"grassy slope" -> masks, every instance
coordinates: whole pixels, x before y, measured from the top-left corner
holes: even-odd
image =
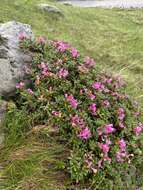
[[[4,22],[12,20],[16,20],[21,22],[30,24],[32,26],[33,30],[36,35],[44,35],[51,39],[59,39],[67,41],[71,43],[76,47],[84,54],[94,57],[98,64],[102,69],[106,69],[110,71],[122,74],[129,82],[128,89],[129,93],[133,95],[143,102],[142,90],[143,78],[142,79],[143,65],[142,63],[143,59],[143,10],[109,10],[93,8],[91,9],[84,9],[61,5],[56,5],[63,10],[66,18],[59,18],[56,16],[38,11],[36,7],[36,3],[41,2],[45,2],[47,1],[33,0],[0,0],[0,22]],[[4,160],[12,160],[8,164],[4,163],[5,167],[5,171],[8,171],[9,175],[7,175],[8,180],[7,182],[7,189],[46,189],[50,190],[57,189],[64,189],[63,183],[60,179],[58,184],[56,177],[54,179],[51,175],[54,171],[46,165],[49,173],[43,174],[43,161],[46,160],[50,163],[57,160],[56,155],[60,153],[54,150],[61,149],[62,146],[52,140],[53,149],[48,149],[51,142],[44,143],[44,144],[28,136],[29,139],[21,142],[19,148],[16,146],[7,151],[7,155],[3,159],[4,152],[0,159]],[[28,149],[33,150],[32,154]],[[17,157],[18,153],[21,158]],[[38,186],[43,183],[42,187]],[[51,2],[51,4],[56,4],[56,3]],[[55,175],[58,178],[57,172]],[[13,149],[13,152],[9,151]]]

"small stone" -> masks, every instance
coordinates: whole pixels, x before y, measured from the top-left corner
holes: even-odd
[[[54,6],[47,4],[38,4],[38,8],[43,11],[51,13],[57,14],[61,16],[64,16],[63,12],[55,6]]]
[[[68,6],[72,6],[72,3],[68,2],[66,2],[66,1],[61,4]]]

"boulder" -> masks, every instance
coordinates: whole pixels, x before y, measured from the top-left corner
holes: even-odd
[[[57,14],[61,16],[64,16],[63,12],[55,6],[54,6],[47,4],[38,4],[38,8],[43,11],[45,12]]]
[[[32,60],[32,56],[29,52],[22,50],[19,46],[19,38],[20,34],[24,35],[28,38],[32,38],[34,37],[30,25],[24,24],[15,21],[11,21],[3,24],[0,24],[0,96],[2,96],[5,98],[9,97],[14,95],[16,83],[19,81],[17,80],[23,80],[25,75],[24,69]]]

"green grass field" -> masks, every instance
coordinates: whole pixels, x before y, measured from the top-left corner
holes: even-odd
[[[0,22],[6,22],[11,20],[15,20],[21,22],[31,25],[36,36],[42,35],[50,39],[58,39],[66,41],[70,43],[78,49],[82,54],[91,56],[95,59],[99,68],[113,73],[120,74],[127,80],[128,84],[127,91],[141,102],[143,102],[143,51],[143,10],[125,10],[115,9],[111,10],[96,8],[80,8],[62,5],[52,1],[29,0],[0,0]],[[56,168],[57,163],[61,168],[63,163],[60,163],[65,157],[64,153],[67,148],[59,143],[59,137],[54,138],[49,136],[47,140],[42,141],[39,135],[31,135],[29,134],[21,139],[15,137],[14,131],[6,141],[6,147],[1,151],[0,160],[0,185],[2,190],[64,190],[69,181],[69,176]],[[60,8],[64,12],[65,18],[60,18],[59,16],[45,13],[38,10],[36,4],[40,2],[47,2]],[[21,121],[21,114],[17,120],[10,118],[13,129],[20,125],[24,125]],[[130,189],[127,181],[127,185],[126,189]]]

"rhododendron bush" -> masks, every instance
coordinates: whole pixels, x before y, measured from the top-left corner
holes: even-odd
[[[121,170],[117,168],[127,168],[133,163],[141,157],[143,144],[142,139],[143,128],[141,112],[136,102],[126,94],[126,84],[122,78],[118,76],[112,76],[111,74],[100,72],[96,63],[93,59],[87,56],[83,58],[77,50],[67,43],[60,41],[48,41],[41,37],[35,40],[26,39],[24,36],[20,41],[21,48],[28,49],[33,52],[33,61],[30,67],[26,68],[27,77],[31,80],[31,84],[28,87],[22,80],[16,85],[17,91],[17,104],[20,110],[23,106],[26,108],[27,112],[32,118],[32,125],[43,124],[58,129],[60,134],[69,142],[71,151],[66,166],[71,175],[72,180],[77,182],[82,181],[89,181],[94,182],[102,176],[106,178],[110,178],[115,175]]]

